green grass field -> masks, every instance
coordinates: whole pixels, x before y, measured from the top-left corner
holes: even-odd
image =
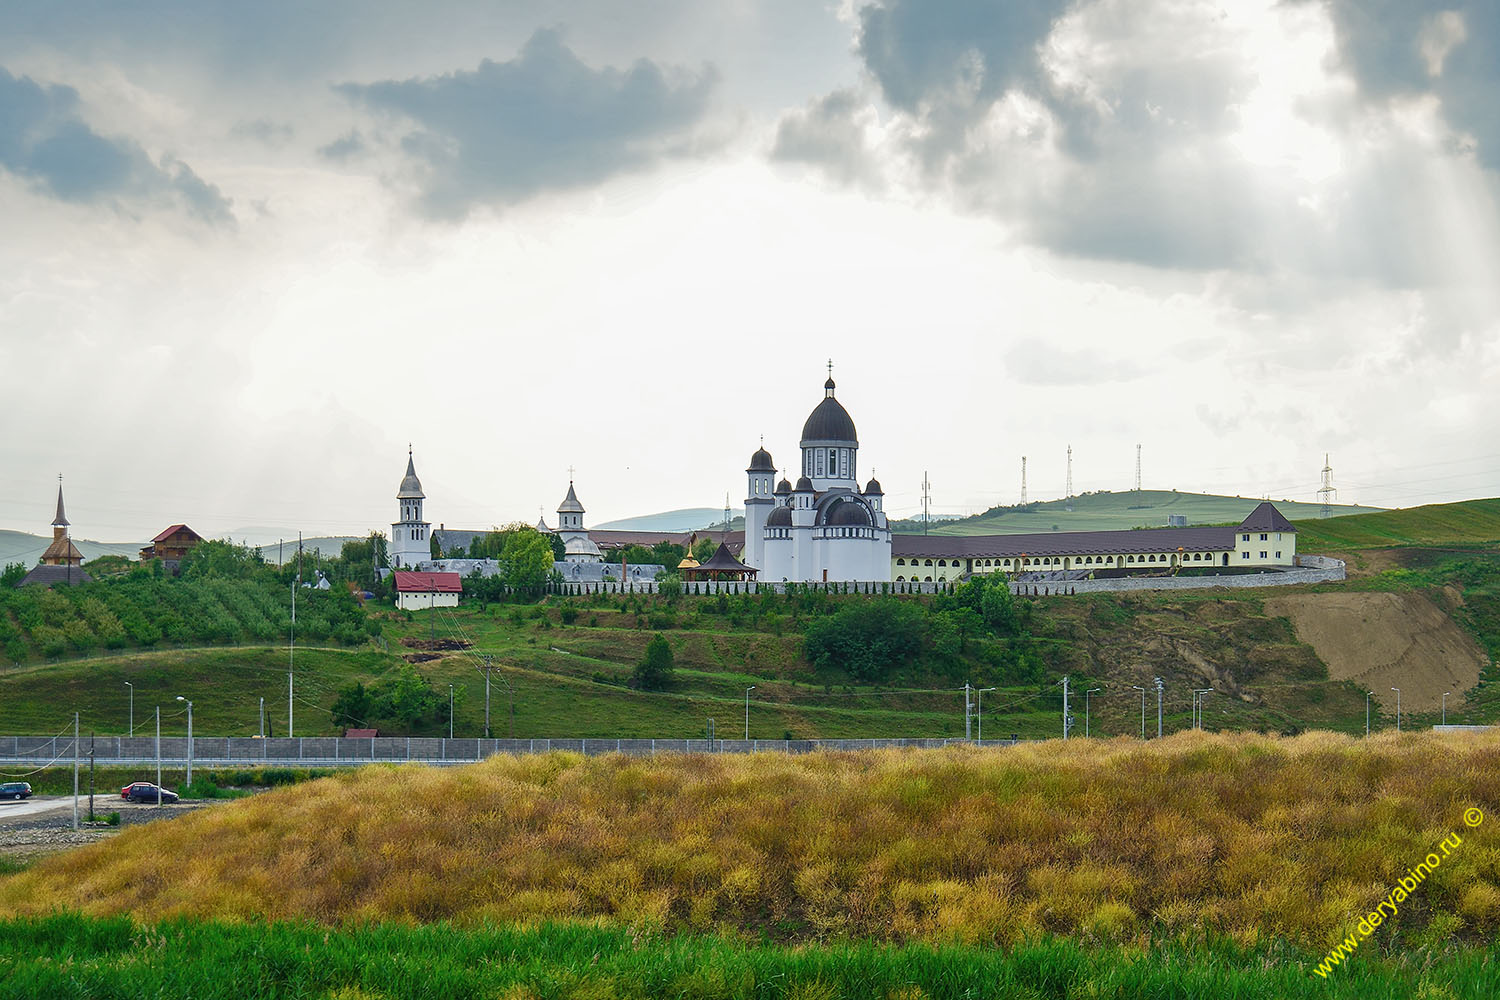
[[[1363,954],[1325,980],[1307,972],[1318,957],[1280,946],[1245,949],[1225,943],[1106,948],[1073,939],[1045,938],[1009,949],[951,944],[894,946],[855,942],[793,947],[719,936],[662,937],[621,929],[563,925],[468,928],[382,924],[335,930],[310,925],[173,921],[159,924],[60,915],[0,922],[0,999],[119,1000],[149,996],[226,1000],[544,1000],[987,1000],[1087,997],[1096,1000],[1255,998],[1366,1000],[1407,997],[1455,1000],[1500,994],[1500,947],[1421,953]]]
[[[1229,497],[1173,491],[1148,490],[1084,494],[1072,499],[1073,511],[1066,510],[1068,502],[1061,500],[1038,502],[1022,507],[1005,507],[960,520],[935,523],[929,533],[940,535],[976,535],[1108,530],[1121,530],[1144,527],[1166,527],[1168,515],[1186,515],[1189,524],[1216,524],[1239,523],[1262,501],[1258,498]],[[1291,520],[1319,517],[1321,505],[1279,500],[1274,504]],[[921,525],[907,520],[897,527],[897,531],[920,534]],[[1336,512],[1350,514],[1370,508],[1336,506]]]
[[[1493,548],[1500,544],[1500,497],[1470,501],[1318,519],[1315,515],[1302,519],[1294,518],[1298,532],[1298,551],[1310,553],[1413,546]]]

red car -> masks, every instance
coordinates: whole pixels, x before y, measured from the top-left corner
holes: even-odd
[[[147,782],[136,782],[122,788],[121,793],[123,799],[133,802],[154,803],[159,801],[163,803],[174,803],[178,801],[178,795],[170,790],[160,789],[153,783]]]

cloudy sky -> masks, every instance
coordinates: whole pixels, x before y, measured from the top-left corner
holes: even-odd
[[[572,466],[591,521],[743,498],[745,462],[762,437],[780,465],[796,465],[799,427],[819,398],[828,358],[861,436],[861,472],[879,475],[895,513],[916,511],[925,471],[939,511],[962,513],[1017,499],[1023,454],[1032,497],[1061,496],[1070,443],[1076,490],[1129,489],[1140,442],[1147,486],[1314,500],[1326,451],[1343,501],[1392,506],[1500,494],[1500,116],[1496,116],[1500,7],[1476,0],[923,0],[426,3],[85,3],[0,5],[0,372],[7,404],[0,528],[45,532],[60,472],[78,536],[130,541],[182,520],[210,535],[252,526],[313,535],[387,526],[411,441],[433,521],[471,528],[553,514]]]

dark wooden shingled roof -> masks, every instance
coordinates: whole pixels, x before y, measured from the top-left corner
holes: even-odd
[[[17,588],[34,584],[50,587],[59,584],[76,586],[93,581],[91,576],[78,566],[38,565],[29,572],[16,584]]]
[[[700,564],[698,570],[711,571],[757,572],[752,568],[747,566],[732,555],[726,545],[722,541],[719,547],[712,557]]]
[[[1285,518],[1273,504],[1268,501],[1258,505],[1254,511],[1241,523],[1240,527],[1245,530],[1288,532],[1295,532],[1295,528],[1289,520]]]

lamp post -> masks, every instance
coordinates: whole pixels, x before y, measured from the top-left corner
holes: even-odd
[[[175,700],[186,703],[188,716],[188,735],[185,784],[191,787],[191,774],[193,751],[193,725],[192,718],[193,702],[180,695]]]
[[[454,739],[454,686],[451,682],[449,685],[450,691],[450,730],[449,739]]]
[[[1451,692],[1444,692],[1442,696],[1442,724],[1446,727],[1446,699]]]
[[[263,740],[265,736],[265,721],[264,698],[262,695],[259,699],[259,722],[260,736]]]
[[[1370,733],[1370,712],[1371,698],[1373,695],[1373,691],[1367,691],[1367,705],[1365,736],[1368,737]]]
[[[997,687],[990,687],[976,690],[978,697],[977,701],[978,727],[978,741],[982,746],[982,694],[986,691],[996,691]]]
[[[1092,694],[1101,691],[1101,688],[1087,689],[1085,693],[1086,705],[1085,720],[1086,724],[1085,737],[1088,738],[1090,734],[1090,716],[1089,699]]]
[[[1400,689],[1396,687],[1390,688],[1397,693],[1397,711],[1396,715],[1397,731],[1399,734],[1401,727],[1401,712],[1400,703],[1401,693]]]
[[[1141,692],[1141,714],[1140,737],[1143,741],[1146,739],[1145,728],[1146,691],[1145,687],[1132,685],[1131,688]]]
[[[1194,725],[1194,729],[1202,729],[1202,707],[1208,693],[1213,693],[1215,689],[1209,688],[1207,689],[1194,689],[1194,707],[1193,711]]]
[[[1162,677],[1154,677],[1154,682],[1157,694],[1158,707],[1157,734],[1158,738],[1162,738],[1162,705],[1164,689]]]
[[[133,723],[133,683],[125,680],[125,684],[129,690],[129,729],[126,735],[133,735],[134,726]]]
[[[745,740],[749,741],[749,714],[750,692],[754,690],[756,686],[752,685],[746,688],[745,697]]]

